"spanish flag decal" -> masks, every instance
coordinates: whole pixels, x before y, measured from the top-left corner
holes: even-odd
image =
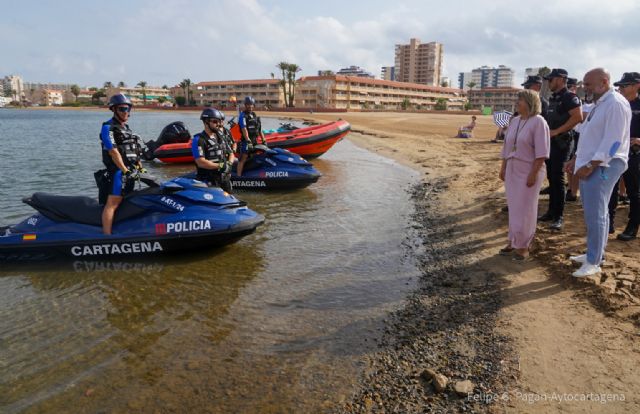
[[[22,238],[23,241],[29,241],[36,240],[36,234],[24,234]]]

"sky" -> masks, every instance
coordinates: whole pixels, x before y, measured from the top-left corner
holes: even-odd
[[[444,74],[456,87],[458,74],[483,65],[507,65],[516,71],[516,84],[522,83],[525,68],[542,66],[566,68],[570,76],[581,78],[587,70],[600,66],[608,68],[616,80],[626,71],[640,71],[640,3],[636,0],[555,0],[539,0],[527,2],[499,0],[437,1],[370,0],[366,1],[186,0],[89,1],[71,0],[56,1],[0,0],[12,3],[0,15],[0,76],[18,74],[27,82],[77,83],[81,86],[100,86],[107,81],[132,85],[144,80],[149,86],[175,85],[187,77],[194,82],[203,81],[268,78],[277,73],[276,64],[284,60],[302,67],[301,75],[316,75],[318,70],[338,70],[343,67],[357,65],[379,77],[381,67],[394,65],[394,44],[408,43],[413,36],[424,42],[436,41],[444,44]]]

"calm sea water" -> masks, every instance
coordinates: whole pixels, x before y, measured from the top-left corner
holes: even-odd
[[[266,223],[254,234],[223,249],[150,262],[75,261],[55,268],[8,268],[0,263],[0,412],[259,412],[314,412],[332,409],[351,393],[387,312],[398,307],[418,272],[403,248],[412,209],[405,189],[418,178],[413,172],[343,140],[313,164],[324,174],[318,183],[300,191],[284,193],[238,193],[252,208],[266,216]],[[82,111],[0,110],[0,226],[13,223],[32,213],[19,199],[36,191],[97,195],[92,173],[101,167],[98,134],[101,122],[109,118],[108,112]],[[145,139],[155,139],[164,125],[177,120],[184,121],[193,134],[201,129],[197,113],[134,113],[129,125]],[[167,179],[194,167],[150,163],[147,168],[155,175]],[[278,119],[263,120],[266,128],[277,127]]]

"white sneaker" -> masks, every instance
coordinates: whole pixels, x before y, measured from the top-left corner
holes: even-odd
[[[575,277],[579,278],[588,276],[596,274],[601,272],[601,270],[600,266],[590,264],[586,262],[582,264],[582,265],[579,269],[574,272],[573,272],[572,276]]]
[[[570,260],[577,263],[585,263],[587,259],[587,255],[585,254],[581,254],[583,255],[571,256],[570,255]]]
[[[587,255],[585,254],[581,254],[583,255],[571,256],[570,255],[570,260],[576,263],[584,264],[587,260]],[[604,254],[601,262],[601,265],[605,263]]]

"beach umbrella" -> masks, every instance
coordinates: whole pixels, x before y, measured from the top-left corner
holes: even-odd
[[[498,111],[493,113],[493,118],[494,124],[495,124],[499,127],[503,128],[509,125],[510,120],[513,115],[514,114],[510,112],[505,110],[503,111]]]

